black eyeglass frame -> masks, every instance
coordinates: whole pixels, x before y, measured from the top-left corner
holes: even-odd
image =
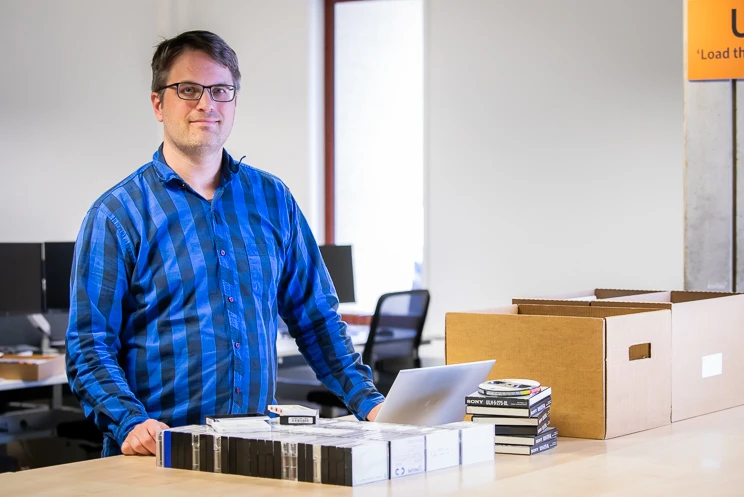
[[[181,99],[187,101],[199,101],[203,95],[205,89],[208,90],[210,98],[215,102],[224,103],[233,101],[237,93],[235,86],[231,85],[219,84],[207,86],[191,82],[180,82],[167,85],[162,87],[157,90],[159,92],[169,88],[175,88],[177,96]],[[198,94],[198,97],[192,98],[185,98],[181,96],[179,89],[180,89],[180,85],[190,85],[201,88],[201,90]],[[232,91],[232,97],[228,100],[219,100],[215,99],[211,89],[215,87],[223,87]]]

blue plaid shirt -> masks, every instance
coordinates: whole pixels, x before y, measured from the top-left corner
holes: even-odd
[[[87,213],[77,240],[71,282],[70,322],[67,332],[67,369],[70,387],[104,434],[104,455],[116,454],[132,427],[152,417],[172,426],[201,423],[207,414],[266,413],[268,404],[275,403],[277,315],[282,316],[306,361],[329,389],[343,398],[361,420],[383,399],[371,381],[371,372],[353,348],[337,310],[338,300],[312,233],[288,188],[275,177],[236,161],[224,151],[220,185],[210,202],[195,192],[166,164],[160,148],[148,163],[98,199]]]

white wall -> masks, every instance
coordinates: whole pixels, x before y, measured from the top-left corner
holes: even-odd
[[[322,233],[321,128],[320,100],[322,89],[320,56],[322,33],[319,29],[319,0],[304,2],[289,0],[267,2],[230,0],[203,2],[164,0],[129,0],[125,2],[103,2],[96,0],[25,0],[0,3],[0,149],[0,242],[74,239],[87,208],[100,194],[150,159],[162,139],[161,125],[155,120],[149,103],[150,61],[157,42],[187,29],[211,29],[221,35],[238,52],[243,82],[233,134],[226,146],[233,155],[281,177],[290,186],[316,233]]]
[[[323,216],[323,172],[322,97],[323,93],[322,12],[320,0],[211,0],[207,3],[202,0],[179,0],[173,2],[177,32],[193,29],[206,29],[219,33],[238,54],[242,78],[241,93],[238,99],[236,119],[232,134],[225,147],[236,158],[246,155],[245,162],[277,175],[289,186],[311,224],[317,237],[322,238]]]
[[[26,0],[0,3],[0,119],[0,242],[70,240],[76,236],[87,208],[100,194],[150,159],[158,144],[158,128],[149,103],[149,58],[157,41],[156,20],[151,14],[150,0],[138,0],[119,3],[82,0],[59,2],[47,0]]]
[[[512,297],[605,286],[616,287],[682,288],[683,280],[683,101],[682,0],[644,0],[608,1],[584,0],[515,2],[486,0],[427,0],[425,16],[426,155],[427,165],[426,283],[432,292],[428,334],[444,333],[444,312],[481,308],[509,302]]]

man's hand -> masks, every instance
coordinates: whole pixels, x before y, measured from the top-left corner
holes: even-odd
[[[367,416],[367,420],[371,422],[374,422],[384,402],[377,405],[371,410]]]
[[[123,443],[121,448],[124,455],[154,455],[156,451],[156,436],[157,432],[169,428],[167,425],[154,419],[150,419],[140,424],[135,426],[130,432]]]

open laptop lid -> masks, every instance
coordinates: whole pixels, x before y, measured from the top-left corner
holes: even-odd
[[[423,426],[434,426],[463,420],[466,413],[465,397],[477,389],[479,384],[486,380],[496,361],[489,360],[476,362],[403,370],[397,376],[376,419],[377,422],[408,424]]]

